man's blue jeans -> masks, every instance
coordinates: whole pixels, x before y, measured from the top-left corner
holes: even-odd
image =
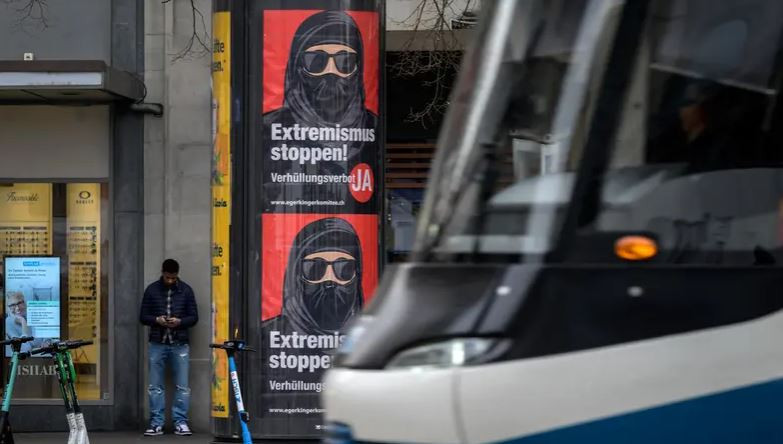
[[[172,408],[172,417],[175,425],[188,420],[188,415],[190,396],[190,390],[188,384],[189,358],[189,344],[174,344],[172,345],[149,342],[149,385],[148,390],[150,414],[150,426],[163,426],[165,421],[165,368],[170,365],[173,373],[173,378],[176,388],[175,398]]]

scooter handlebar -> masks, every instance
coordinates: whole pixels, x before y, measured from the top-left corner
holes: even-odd
[[[30,355],[47,354],[54,353],[61,350],[70,349],[75,349],[79,348],[83,346],[90,345],[94,343],[92,340],[69,340],[67,341],[63,341],[55,342],[47,346],[34,349],[30,351]]]
[[[244,346],[244,341],[227,341],[221,344],[214,343],[209,345],[210,348],[215,348],[222,349],[230,351],[245,351],[256,352],[257,350],[251,347]]]
[[[42,347],[33,349],[29,351],[30,356],[31,355],[46,354],[51,353],[55,350],[53,346],[48,346],[46,347]]]
[[[20,345],[24,343],[29,342],[34,340],[34,337],[30,336],[24,336],[22,337],[17,337],[6,340],[0,342],[0,345],[11,345],[18,344]]]
[[[65,341],[65,346],[70,349],[74,349],[79,348],[83,346],[92,345],[94,342],[91,340],[84,340],[78,339],[80,340],[73,340]]]

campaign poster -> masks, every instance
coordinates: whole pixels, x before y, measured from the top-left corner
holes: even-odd
[[[265,430],[280,436],[316,436],[320,434],[323,410],[320,404],[324,372],[331,367],[333,355],[344,338],[342,328],[367,305],[378,283],[380,215],[383,201],[379,182],[382,161],[379,107],[381,19],[380,2],[343,2],[344,10],[316,9],[264,9],[262,45],[262,142],[260,146],[262,162],[261,267],[261,379],[259,413]]]
[[[264,180],[264,212],[378,213],[378,196],[375,192],[379,154],[379,13],[370,11],[264,10],[263,72]]]
[[[260,415],[274,417],[309,416],[314,421],[321,412],[318,397],[323,388],[321,379],[324,372],[331,367],[333,351],[342,343],[341,327],[365,307],[378,282],[378,216],[369,214],[281,214],[263,214],[262,225],[262,238],[265,264],[262,275],[262,308],[263,378],[265,382],[262,393],[269,396]]]
[[[4,262],[5,292],[4,303],[5,315],[4,335],[6,339],[25,336],[33,336],[36,340],[23,344],[22,351],[42,346],[46,343],[60,338],[60,257],[6,257]],[[6,358],[11,356],[11,346],[6,346]]]

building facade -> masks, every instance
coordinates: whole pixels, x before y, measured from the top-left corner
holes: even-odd
[[[4,325],[7,336],[16,331],[44,338],[64,337],[89,339],[95,342],[74,355],[85,416],[95,429],[134,429],[139,424],[142,363],[137,309],[144,282],[144,116],[134,104],[144,99],[143,6],[135,1],[86,0],[29,5],[25,2],[6,2],[0,9],[0,175],[0,252],[4,257]],[[40,358],[23,360],[15,390],[14,427],[18,430],[67,430],[61,401],[49,359]],[[26,267],[38,261],[15,261],[16,257],[55,257],[58,261],[43,272]],[[11,308],[12,292],[25,296],[21,304]],[[6,350],[3,377],[7,377],[8,354]],[[38,280],[37,273],[48,275]]]

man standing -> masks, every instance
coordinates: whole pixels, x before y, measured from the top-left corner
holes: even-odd
[[[198,320],[197,307],[193,291],[190,286],[178,278],[179,265],[174,259],[166,259],[162,265],[162,274],[160,279],[150,284],[145,290],[140,313],[140,323],[150,326],[149,341],[149,384],[148,388],[150,415],[150,424],[144,435],[149,436],[162,435],[165,418],[165,373],[167,365],[171,367],[176,387],[175,399],[172,408],[172,414],[176,435],[192,435],[188,422],[188,416],[190,393],[188,382],[189,356],[188,329],[194,326]]]

